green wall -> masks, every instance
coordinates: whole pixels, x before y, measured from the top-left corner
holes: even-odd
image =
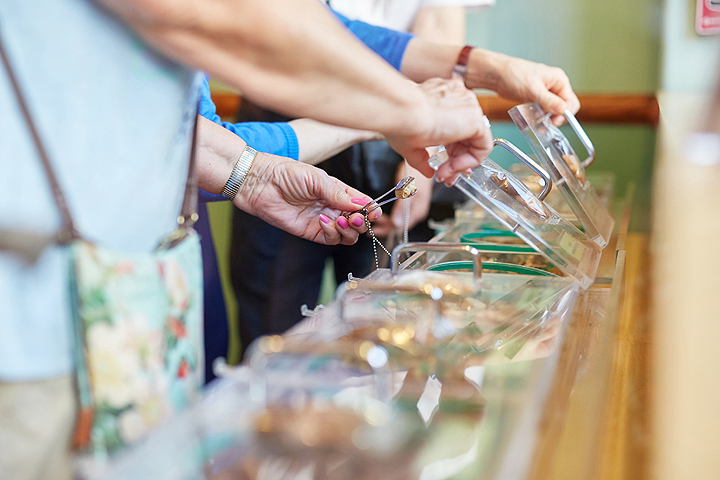
[[[695,1],[679,0],[666,0],[666,4],[663,19],[662,56],[662,70],[660,80],[660,89],[664,92],[671,93],[703,92],[713,88],[718,78],[718,61],[720,52],[718,36],[700,36],[694,31]]]
[[[660,34],[662,15],[662,3],[658,0],[605,0],[601,2],[585,0],[497,0],[497,4],[491,8],[468,14],[468,43],[497,51],[564,68],[576,90],[582,92],[654,92],[658,86]]]

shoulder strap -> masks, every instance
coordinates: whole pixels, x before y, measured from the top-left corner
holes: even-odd
[[[10,64],[0,36],[0,56],[7,72],[13,90],[25,121],[32,136],[33,140],[52,190],[52,193],[62,218],[63,226],[58,236],[60,243],[66,243],[73,239],[79,238],[79,234],[75,228],[72,217],[68,209],[66,201],[51,165],[46,151],[28,109],[26,102]]]

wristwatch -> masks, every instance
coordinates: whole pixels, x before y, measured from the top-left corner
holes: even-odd
[[[235,165],[231,174],[222,190],[221,195],[231,201],[235,196],[244,182],[247,175],[258,152],[250,146],[246,146],[240,156]]]

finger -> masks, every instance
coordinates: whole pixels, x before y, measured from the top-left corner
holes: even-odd
[[[340,234],[341,238],[339,243],[346,245],[350,245],[355,244],[359,235],[358,231],[351,227],[348,221],[345,217],[341,215],[337,219],[335,223],[337,226],[337,230]]]
[[[538,93],[536,101],[540,105],[542,109],[556,116],[562,116],[567,106],[566,102],[561,98],[548,90],[544,90]]]
[[[551,123],[557,127],[563,126],[562,125],[566,122],[566,118],[562,115],[556,115],[551,117]]]
[[[453,155],[451,151],[449,160],[444,163],[439,167],[436,175],[436,179],[439,183],[443,182],[453,184],[454,178],[457,174],[464,173],[479,166],[484,158],[489,154],[492,148],[484,148],[475,153],[466,152],[459,154]]]
[[[355,230],[359,233],[363,233],[367,231],[367,227],[364,215],[356,213],[352,215],[348,218],[348,223],[350,227]]]
[[[556,94],[566,102],[566,107],[574,116],[579,110],[580,106],[580,102],[577,96],[573,90],[566,75],[562,71],[562,78],[558,80],[560,82],[558,86],[550,88],[551,91]]]
[[[569,93],[568,91],[563,94],[569,96],[569,98],[562,95],[566,100],[566,108],[574,115],[579,111],[580,105],[579,100],[572,90],[568,86]],[[561,126],[566,122],[566,118],[562,115],[554,115],[551,120],[555,126]]]
[[[335,224],[330,218],[323,214],[321,214],[318,220],[321,230],[324,235],[324,243],[331,245],[335,245],[340,243],[341,235],[339,231],[335,228]]]
[[[365,204],[359,205],[361,199],[371,200],[368,196],[344,183],[336,178],[327,176],[325,181],[320,184],[320,189],[319,193],[323,200],[327,202],[330,207],[345,212],[358,210],[357,209]]]
[[[435,172],[429,164],[428,161],[430,157],[426,149],[423,148],[413,152],[405,157],[409,164],[416,169],[423,175],[428,178],[431,178]]]

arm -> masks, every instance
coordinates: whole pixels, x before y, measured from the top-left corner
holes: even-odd
[[[324,171],[291,159],[259,152],[242,186],[233,200],[236,207],[290,233],[315,242],[329,244],[353,244],[366,228],[363,217],[356,213],[347,220],[340,213],[356,210],[370,200],[366,195],[327,175]],[[239,155],[246,146],[245,141],[225,128],[199,115],[198,120],[198,141],[196,155],[199,188],[214,194],[221,192],[233,169]],[[382,213],[378,211],[370,220],[375,219]]]
[[[465,16],[463,7],[438,7],[420,9],[412,27],[413,36],[364,23],[356,20],[352,21],[336,13],[337,17],[362,41],[410,79],[421,82],[434,77],[451,78],[453,68],[465,39]],[[560,69],[475,47],[470,56],[466,76],[466,84],[470,89],[483,88],[496,92],[502,97],[521,102],[536,101],[544,109],[560,116],[566,107],[574,113],[579,110],[580,104],[564,72]],[[557,116],[553,120],[557,125],[565,119]]]
[[[411,32],[421,38],[431,42],[455,45],[464,45],[466,37],[466,14],[465,7],[461,6],[445,7],[426,7],[419,10],[416,15],[410,30]]]
[[[560,116],[566,108],[575,113],[580,109],[579,100],[573,91],[568,78],[562,69],[526,60],[479,48],[474,48],[469,57],[465,79],[467,87],[473,89],[487,89],[498,93],[501,97],[520,102],[536,102],[545,110],[555,114],[553,121],[558,124],[565,120]],[[422,81],[433,77],[450,78],[461,47],[434,43],[415,37],[408,43],[402,63],[401,72],[415,81]]]
[[[296,119],[287,123],[279,122],[243,122],[239,123],[223,122],[216,112],[216,107],[212,100],[208,82],[206,77],[201,87],[201,94],[199,114],[204,117],[232,132],[259,151],[293,159],[314,165],[330,157],[356,143],[366,140],[380,139],[380,135],[374,132],[344,128],[326,124],[309,119]],[[222,198],[202,197],[209,200],[219,200]]]
[[[381,139],[380,135],[374,132],[344,128],[326,124],[309,119],[297,119],[288,122],[294,131],[298,139],[299,149],[299,161],[313,165],[321,162],[346,149],[356,143],[368,140],[376,140]]]
[[[393,134],[420,133],[423,129],[416,119],[427,113],[428,105],[421,92],[368,49],[357,42],[318,0],[275,0],[268,2],[245,0],[220,0],[213,2],[194,0],[100,0],[105,6],[118,15],[149,43],[168,56],[178,61],[201,69],[241,91],[259,105],[295,117],[307,117],[347,127],[381,131]],[[331,108],[327,105],[341,103],[343,108]],[[354,111],[352,116],[345,115],[347,111]]]
[[[413,36],[354,20],[350,20],[336,13],[337,17],[362,41],[410,79],[420,83],[434,77],[451,78],[453,68],[465,39],[465,13],[451,7],[421,8],[412,27]],[[546,110],[560,116],[566,107],[574,113],[579,110],[580,104],[564,72],[560,69],[475,47],[470,56],[466,76],[466,85],[472,89],[484,88],[496,92],[502,97],[521,102],[535,101]],[[565,120],[561,117],[554,117],[554,122],[558,124]]]
[[[359,43],[325,7],[315,0],[275,0],[268,2],[245,0],[219,0],[212,2],[193,0],[98,0],[135,30],[145,40],[170,58],[203,70],[236,88],[260,105],[296,117],[306,117],[341,126],[382,132],[393,148],[429,178],[434,173],[427,163],[426,146],[464,142],[464,147],[457,150],[448,148],[450,159],[441,168],[445,176],[453,176],[468,166],[477,166],[491,148],[491,133],[482,120],[482,111],[476,101],[456,94],[446,97],[435,88],[422,88],[400,75],[370,50]]]

